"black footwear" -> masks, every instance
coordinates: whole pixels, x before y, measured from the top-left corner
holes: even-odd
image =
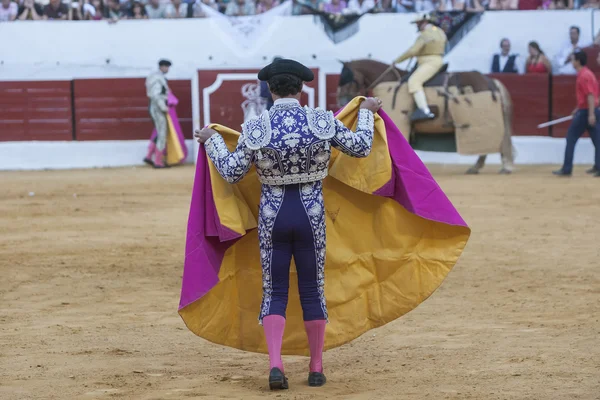
[[[562,170],[556,170],[558,171],[553,171],[552,173],[557,176],[561,176],[570,177],[571,175],[571,173],[567,173]]]
[[[270,390],[281,390],[288,389],[288,381],[284,374],[279,368],[275,367],[276,368],[271,369],[269,377],[269,384]]]
[[[598,172],[595,172],[593,176],[596,177],[600,177],[600,171],[596,171]]]
[[[163,169],[170,168],[171,166],[165,163],[161,166],[154,164],[152,165],[154,169]]]
[[[587,170],[586,173],[589,174],[596,174],[600,171],[599,170],[595,168],[597,167],[592,167],[592,168]]]
[[[154,166],[154,162],[149,158],[145,158],[144,157],[143,162],[151,166]]]
[[[308,378],[308,382],[309,386],[314,387],[318,387],[323,386],[326,382],[326,378],[324,374],[323,373],[315,372],[310,372]]]
[[[418,108],[411,114],[410,120],[412,121],[427,120],[435,119],[435,114],[431,113],[432,112],[426,113],[422,110]]]

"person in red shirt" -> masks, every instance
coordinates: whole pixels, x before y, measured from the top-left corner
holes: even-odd
[[[568,130],[566,137],[566,146],[564,162],[561,169],[553,172],[555,175],[564,176],[568,176],[572,175],[574,150],[576,143],[587,129],[595,148],[595,162],[593,168],[587,171],[597,177],[600,177],[600,128],[599,91],[598,82],[593,72],[586,66],[587,62],[587,54],[579,49],[572,54],[572,63],[577,72],[576,85],[576,91],[577,105],[572,114],[573,118]]]

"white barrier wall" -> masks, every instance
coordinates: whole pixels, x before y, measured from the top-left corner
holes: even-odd
[[[290,57],[331,72],[339,72],[340,67],[337,61],[371,57],[383,61],[391,61],[412,44],[416,36],[415,26],[409,22],[415,17],[410,14],[364,15],[359,21],[359,33],[336,45],[326,35],[317,19],[311,16],[276,16],[263,20],[258,17],[245,22],[249,31],[241,34],[241,29],[225,29],[223,24],[232,23],[225,19],[203,19],[124,21],[112,24],[102,21],[63,22],[55,21],[20,21],[0,25],[0,31],[5,39],[0,43],[0,80],[36,80],[107,77],[133,77],[144,76],[154,69],[159,58],[166,57],[174,62],[170,78],[189,79],[197,68],[260,67],[276,56]],[[574,25],[580,26],[582,40],[589,43],[593,37],[592,19],[598,19],[594,29],[600,29],[600,13],[584,10],[580,11],[539,11],[489,12],[484,14],[481,21],[447,56],[451,70],[477,70],[489,72],[492,54],[497,52],[501,38],[508,37],[513,43],[513,51],[527,57],[527,42],[537,40],[548,55],[552,56],[567,42],[569,26]]]
[[[31,170],[92,168],[138,166],[144,166],[142,160],[146,153],[148,141],[90,141],[88,142],[0,142],[0,170]],[[564,139],[541,137],[514,137],[513,142],[516,152],[516,165],[518,170],[519,164],[562,164],[565,143]],[[461,156],[454,153],[416,152],[424,163],[441,164],[474,164],[477,156]],[[594,148],[590,138],[581,138],[577,145],[575,155],[575,164],[582,165],[592,165],[594,157]],[[499,169],[500,159],[499,155],[495,154],[489,156],[487,160],[487,170]],[[187,162],[193,164],[198,144],[188,139],[185,143],[190,151]]]

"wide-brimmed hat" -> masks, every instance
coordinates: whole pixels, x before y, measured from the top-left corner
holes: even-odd
[[[309,68],[294,60],[288,59],[279,59],[272,62],[272,63],[264,67],[258,74],[258,79],[262,81],[267,81],[272,77],[277,75],[286,74],[293,75],[308,83],[314,79],[314,74]]]
[[[411,23],[418,23],[424,21],[431,22],[432,20],[430,15],[428,14],[418,14],[416,18],[411,21]]]

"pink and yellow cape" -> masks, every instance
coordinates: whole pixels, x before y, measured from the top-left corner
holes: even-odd
[[[351,158],[335,150],[331,159],[329,176],[323,181],[327,223],[327,249],[325,289],[330,321],[326,331],[325,348],[330,349],[345,344],[369,330],[383,325],[414,309],[437,289],[458,260],[470,235],[469,228],[402,135],[382,109],[375,118],[375,135],[371,154],[365,159]],[[212,342],[248,351],[266,353],[267,349],[262,328],[258,322],[262,291],[257,224],[260,185],[254,168],[235,186],[222,179],[201,147],[198,157],[187,231],[185,263],[179,309],[179,314],[192,332]],[[297,288],[297,278],[294,265],[291,272],[290,294],[282,354],[305,355],[309,353]],[[355,129],[359,105],[363,98],[356,98],[336,115],[348,128]],[[210,126],[222,134],[231,150],[235,148],[240,133],[215,124]]]
[[[165,160],[168,165],[175,165],[185,162],[188,154],[188,150],[186,145],[184,136],[177,116],[176,109],[178,102],[178,100],[172,92],[169,92],[167,102],[168,106],[167,121],[167,140],[165,152],[166,156]],[[153,130],[150,140],[153,141],[157,135],[156,129]]]

